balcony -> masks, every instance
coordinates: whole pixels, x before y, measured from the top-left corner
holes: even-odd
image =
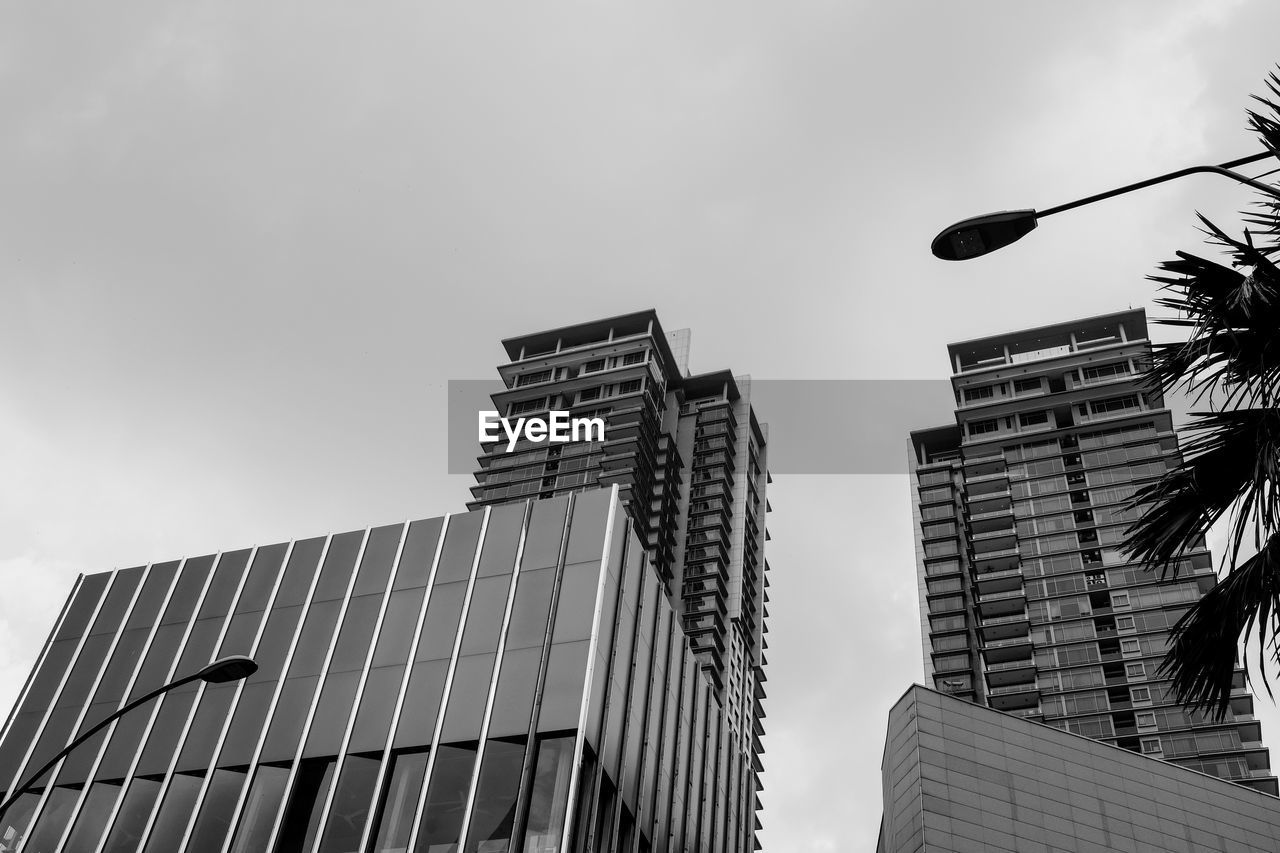
[[[1005,639],[985,641],[983,645],[983,656],[989,666],[998,664],[1013,663],[1032,663],[1033,644],[1029,636]]]
[[[1020,567],[984,573],[975,575],[974,579],[979,595],[985,597],[1019,590],[1022,586],[1022,573]]]

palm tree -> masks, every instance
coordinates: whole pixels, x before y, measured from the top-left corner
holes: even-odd
[[[1200,216],[1210,243],[1223,249],[1233,262],[1232,267],[1184,252],[1159,266],[1160,274],[1151,276],[1167,294],[1156,303],[1175,312],[1175,316],[1155,321],[1185,331],[1186,342],[1155,346],[1148,382],[1161,394],[1183,390],[1210,410],[1192,414],[1181,464],[1135,495],[1131,503],[1143,512],[1126,532],[1125,553],[1165,578],[1177,577],[1179,558],[1202,543],[1211,526],[1225,518],[1229,537],[1217,584],[1177,621],[1160,673],[1170,678],[1178,701],[1221,718],[1227,709],[1241,640],[1256,636],[1259,646],[1257,668],[1270,695],[1266,669],[1269,657],[1280,663],[1280,270],[1274,260],[1280,249],[1280,201],[1266,195],[1244,214],[1246,230],[1238,240]],[[1249,123],[1270,151],[1280,157],[1280,77],[1272,72],[1266,84],[1275,100],[1254,96],[1270,114],[1249,110]]]

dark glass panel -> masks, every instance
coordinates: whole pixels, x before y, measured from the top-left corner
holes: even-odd
[[[558,643],[589,639],[596,609],[596,600],[600,577],[600,567],[598,563],[580,563],[573,565],[566,565],[561,585],[552,642]],[[612,612],[607,616],[612,619]]]
[[[297,748],[303,722],[313,700],[319,676],[308,677],[286,680],[271,722],[260,759],[263,763],[293,759]]]
[[[254,655],[259,668],[249,679],[250,683],[278,681],[281,675],[283,664],[303,610],[299,604],[283,607],[274,607],[269,614],[262,636]]]
[[[127,714],[117,720],[102,762],[96,775],[98,779],[124,778],[128,773],[129,765],[136,753],[144,730],[150,717],[149,710],[140,708],[136,713]]]
[[[415,521],[410,524],[393,588],[399,590],[426,586],[437,546],[442,519],[437,518]]]
[[[212,763],[217,740],[228,715],[237,685],[232,684],[207,685],[184,743],[177,767],[178,773],[205,769]]]
[[[168,602],[161,624],[167,625],[188,622],[195,610],[200,594],[213,567],[215,558],[214,554],[187,559],[184,564],[175,589]]]
[[[406,663],[410,654],[413,635],[425,592],[425,588],[416,588],[392,593],[379,634],[372,665],[376,667]]]
[[[287,542],[260,547],[255,554],[252,565],[236,605],[235,613],[240,614],[265,609],[280,572],[281,565],[287,549]]]
[[[303,754],[306,758],[337,753],[351,713],[360,673],[355,671],[330,673],[324,683]]]
[[[248,764],[262,731],[270,701],[276,687],[275,683],[247,683],[236,708],[232,723],[217,762],[221,766],[231,766]]]
[[[451,658],[466,590],[466,581],[437,585],[431,591],[415,658],[417,661]]]
[[[588,652],[589,641],[558,644],[551,647],[547,668],[546,681],[538,722],[538,732],[545,732],[577,728],[579,721]]]
[[[129,679],[135,670],[150,631],[146,626],[124,631],[121,635],[93,698],[94,702],[118,702],[122,698]]]
[[[546,635],[555,575],[554,567],[527,572],[522,569],[518,576],[516,593],[506,637],[506,649],[533,647],[542,647]]]
[[[219,634],[223,623],[223,616],[216,616],[206,619],[200,619],[195,622],[184,646],[178,666],[174,671],[174,678],[181,678],[199,671],[213,659]],[[195,684],[184,686],[188,690],[195,689]]]
[[[211,619],[225,616],[229,611],[234,597],[248,562],[250,550],[239,550],[223,554],[217,564],[212,581],[209,586],[199,612],[199,619]]]
[[[415,849],[416,853],[442,853],[458,843],[477,751],[476,746],[444,745],[439,748],[429,784],[426,803]]]
[[[493,653],[459,658],[450,690],[441,738],[442,743],[478,739],[492,675],[492,670],[495,658]]]
[[[142,840],[142,835],[161,786],[161,778],[148,778],[136,777],[131,780],[119,812],[104,846],[103,853],[134,853]]]
[[[27,712],[43,711],[51,705],[56,691],[74,655],[79,640],[73,638],[56,641],[51,645],[36,677],[32,683],[23,704],[23,710]]]
[[[508,575],[512,573],[519,543],[525,509],[525,504],[521,503],[494,507],[491,512],[482,549],[480,564],[477,571],[477,577],[486,577],[496,575]]]
[[[230,832],[230,821],[236,803],[247,777],[247,770],[243,768],[222,768],[213,773],[188,845],[183,853],[218,853]]]
[[[473,564],[483,516],[481,510],[470,513],[452,516],[445,534],[445,540],[435,581],[436,585],[462,580],[469,578]]]
[[[159,714],[146,742],[136,774],[141,775],[162,774],[166,772],[174,756],[178,741],[195,698],[195,692],[180,692],[174,691],[165,695]]]
[[[106,828],[106,823],[122,789],[122,783],[118,781],[94,782],[88,792],[64,849],[70,853],[87,850],[93,850]]]
[[[524,737],[510,741],[490,739],[486,742],[467,839],[463,847],[464,853],[479,853],[495,849],[508,850],[512,833],[525,746]]]
[[[55,703],[55,707],[82,706],[88,703],[90,689],[102,669],[112,639],[111,635],[96,635],[87,638]]]
[[[383,749],[386,744],[391,718],[406,668],[402,665],[372,669],[369,673],[360,704],[348,749],[351,752],[366,752]]]
[[[156,623],[160,608],[175,578],[179,564],[177,560],[153,565],[126,624],[126,629],[148,627]]]
[[[129,695],[130,700],[135,699],[160,687],[167,682],[170,669],[180,648],[181,639],[186,626],[180,624],[170,624],[158,628],[147,651],[142,667]]]
[[[53,850],[65,831],[71,818],[71,813],[79,796],[79,789],[61,786],[56,786],[52,790],[27,840],[25,849],[33,852]]]
[[[274,823],[282,803],[289,774],[289,767],[261,765],[256,770],[230,853],[261,853],[266,850]]]
[[[354,531],[332,536],[330,544],[313,598],[316,601],[327,601],[345,598],[350,585],[351,577],[364,535],[364,531]]]
[[[542,648],[506,649],[502,660],[489,731],[490,737],[503,737],[528,733]]]
[[[88,740],[78,746],[64,759],[57,778],[58,784],[81,784],[88,780],[88,774],[106,739],[107,734],[104,730],[95,734]],[[100,706],[92,706],[92,724],[88,719],[79,727],[82,733],[115,711],[115,704],[105,704]]]
[[[79,587],[64,619],[55,637],[55,641],[73,639],[83,636],[87,629],[89,621],[111,575],[105,572],[86,576]]]
[[[336,758],[329,757],[304,760],[299,766],[299,772],[285,812],[279,840],[275,849],[276,853],[299,853],[310,850],[318,832],[323,804],[331,784]]]
[[[72,737],[71,729],[79,713],[79,707],[56,708],[50,715],[42,730],[35,749],[23,770],[24,776],[44,764],[60,751]]]
[[[611,493],[605,490],[578,495],[575,501],[574,508],[565,560],[566,564],[593,560],[598,564],[602,556],[607,517],[612,507]],[[615,528],[614,537],[619,536],[621,531]]]
[[[193,774],[177,773],[171,779],[169,787],[164,797],[153,827],[144,849],[145,853],[170,853],[178,849],[191,816],[195,801],[203,781],[203,774]]]
[[[116,633],[124,620],[125,613],[142,577],[145,567],[135,567],[117,572],[108,592],[104,603],[93,623],[90,636]]]
[[[324,659],[329,649],[338,618],[341,602],[334,600],[313,603],[308,611],[289,671],[289,677],[319,674],[323,670]]]
[[[261,610],[233,615],[227,629],[217,653],[218,657],[223,657],[231,655],[249,655],[252,651],[253,642],[264,614]]]
[[[568,502],[567,495],[555,498],[533,502],[530,524],[522,557],[521,571],[532,570],[556,566],[559,561]]]
[[[33,815],[42,795],[42,790],[24,792],[19,798],[0,818],[0,843],[6,844],[12,849],[16,849],[26,833]]]
[[[374,594],[380,594],[386,589],[403,529],[403,523],[373,529],[370,533],[353,592],[355,596]]]
[[[316,568],[326,540],[322,536],[311,539],[298,541],[294,544],[273,608],[304,604],[316,574]]]
[[[430,746],[437,719],[448,665],[447,659],[416,663],[412,670],[404,705],[394,738],[394,746],[398,748]]]
[[[325,830],[318,853],[346,853],[357,850],[368,816],[369,808],[381,763],[381,755],[348,755],[344,761]]]
[[[496,651],[502,630],[502,624],[510,589],[511,575],[477,579],[474,585],[459,655],[469,655]]]
[[[413,820],[422,788],[429,751],[419,751],[406,753],[393,753],[388,777],[389,782],[379,805],[376,834],[372,853],[403,853],[407,848]]]
[[[366,595],[353,598],[349,601],[332,658],[328,667],[328,672],[337,672],[363,669],[381,605],[382,595]]]

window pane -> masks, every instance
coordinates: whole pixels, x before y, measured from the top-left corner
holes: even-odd
[[[436,853],[458,843],[477,750],[475,746],[442,746],[439,750],[428,789],[425,813],[431,819],[422,821],[415,849],[416,853]]]
[[[315,570],[322,552],[325,540],[321,537],[295,542],[273,608],[303,604],[315,575]]]
[[[260,765],[255,773],[232,849],[232,853],[260,853],[266,849],[275,820],[280,808],[289,774],[289,767]]]
[[[526,734],[529,728],[542,648],[513,649],[508,649],[504,652],[493,709],[489,732],[490,738]]]
[[[394,747],[399,748],[428,746],[431,742],[439,710],[448,663],[447,659],[416,663],[412,671],[402,713],[394,739]]]
[[[390,665],[401,665],[407,662],[415,628],[425,592],[425,588],[416,588],[392,593],[386,609],[373,660],[372,667],[380,667]]]
[[[186,853],[215,853],[220,850],[231,829],[229,822],[237,799],[247,778],[247,770],[222,768],[214,772],[205,795]]]
[[[507,601],[511,577],[507,575],[477,579],[474,585],[459,655],[468,655],[495,652],[497,648]]]
[[[26,849],[33,851],[53,850],[66,828],[71,816],[71,811],[79,795],[79,789],[57,786],[52,791],[27,841]]]
[[[533,504],[529,529],[522,558],[522,572],[555,566],[558,562],[568,502],[567,495],[551,499],[538,501]]]
[[[319,679],[317,675],[287,680],[284,685],[268,732],[260,760],[264,762],[280,761],[293,758],[301,735],[301,727],[312,702]]]
[[[353,595],[381,594],[385,589],[399,544],[403,527],[402,523],[373,529],[370,533],[358,575]]]
[[[257,550],[251,567],[235,609],[237,614],[261,610],[265,608],[280,571],[282,561],[287,549],[286,542],[261,547]]]
[[[135,777],[130,783],[119,813],[114,823],[104,848],[104,853],[133,853],[141,841],[141,836],[160,788],[161,780],[153,777],[149,778]]]
[[[24,793],[5,813],[0,822],[0,843],[7,843],[15,850],[25,834],[43,791],[37,790]]]
[[[438,584],[432,589],[415,659],[420,661],[451,657],[466,589],[466,581],[462,581],[442,585]]]
[[[119,628],[123,620],[125,612],[141,579],[143,567],[135,567],[117,572],[106,598],[90,631],[90,635],[114,634]]]
[[[362,696],[348,751],[353,752],[365,752],[383,749],[386,744],[391,718],[403,679],[405,669],[404,665],[371,669]]]
[[[526,506],[522,503],[494,507],[491,512],[481,556],[477,577],[485,577],[512,573]]]
[[[146,853],[169,853],[177,850],[190,818],[195,799],[202,784],[203,774],[188,774],[178,773],[172,777],[169,789],[166,793],[154,826],[145,847]]]
[[[594,615],[601,568],[597,562],[565,565],[553,634],[553,643],[559,643],[589,639]]]
[[[467,853],[479,853],[482,842],[503,842],[495,849],[507,850],[512,832],[522,765],[525,751],[524,738],[515,741],[489,740],[486,744],[467,840],[464,849]],[[485,846],[485,851],[496,848]]]
[[[100,573],[86,576],[81,584],[55,637],[55,641],[73,639],[83,636],[88,628],[88,622],[103,592],[110,577],[109,573]]]
[[[517,579],[517,588],[505,645],[508,650],[530,647],[541,647],[545,639],[555,574],[554,567],[529,572],[522,569]]]
[[[336,758],[318,758],[303,761],[284,817],[279,840],[276,849],[277,853],[300,853],[311,849],[319,829],[320,812],[332,781]]]
[[[407,535],[393,588],[397,590],[426,586],[437,546],[439,534],[442,524],[440,519],[429,519],[412,522]]]
[[[309,757],[334,754],[338,752],[345,729],[351,713],[360,672],[330,673],[325,681],[309,733],[303,755]]]
[[[573,750],[573,736],[565,736],[543,739],[539,739],[533,787],[523,849],[525,853],[541,853],[546,850],[558,850],[564,830]]]
[[[95,782],[90,788],[67,843],[65,849],[69,851],[92,850],[102,835],[111,811],[121,791],[122,783],[115,781],[108,782]]]
[[[340,599],[345,597],[355,565],[355,561],[364,537],[364,531],[353,531],[331,537],[331,541],[314,595],[314,601],[323,601]]]
[[[476,511],[470,513],[451,516],[445,536],[445,540],[436,579],[437,584],[468,579],[470,575],[483,516],[482,512]]]
[[[407,847],[413,819],[420,793],[429,753],[425,751],[393,754],[387,790],[379,806],[378,827],[372,853],[402,853]]]
[[[545,732],[577,728],[579,719],[589,642],[584,640],[579,642],[558,644],[551,647],[547,668],[546,681],[538,722],[538,732]]]
[[[442,742],[451,742],[478,739],[495,659],[494,653],[464,657],[459,659],[451,686],[441,736]]]
[[[328,667],[328,672],[339,672],[363,669],[382,601],[382,595],[366,595],[353,598],[349,601],[333,656]]]
[[[320,853],[348,853],[357,849],[366,822],[378,771],[381,764],[380,755],[371,756],[349,755],[344,762],[340,779],[335,794],[325,833],[320,848]]]
[[[232,601],[248,561],[249,550],[241,550],[223,554],[216,567],[213,578],[201,606],[199,614],[199,619],[208,619],[222,617],[228,613]]]

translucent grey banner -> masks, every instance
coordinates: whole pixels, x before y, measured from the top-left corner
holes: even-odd
[[[955,400],[949,380],[753,380],[750,385],[750,398],[758,419],[769,426],[768,466],[772,474],[906,474],[910,432],[955,423]],[[500,380],[450,380],[448,384],[448,469],[451,474],[473,474],[481,447],[478,438],[478,413],[494,408],[489,396],[505,390]],[[1189,402],[1181,398],[1165,401],[1173,411],[1175,424],[1183,423]],[[506,442],[502,429],[495,425],[494,433]]]

